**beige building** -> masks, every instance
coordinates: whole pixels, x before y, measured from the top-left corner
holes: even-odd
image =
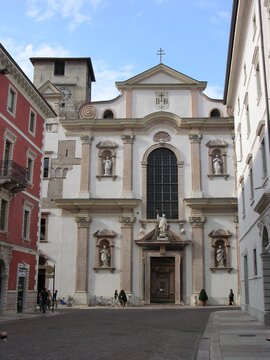
[[[209,299],[208,304],[227,304],[229,291],[232,287],[236,296],[239,292],[238,263],[238,233],[234,146],[234,124],[221,100],[210,99],[203,92],[208,83],[198,81],[171,68],[162,63],[128,80],[115,83],[120,95],[114,99],[106,101],[91,102],[91,84],[95,79],[90,58],[31,58],[34,68],[34,83],[60,116],[46,121],[45,154],[43,171],[42,206],[40,245],[41,249],[39,283],[52,288],[51,280],[45,277],[46,266],[56,264],[55,282],[60,296],[73,295],[77,303],[88,303],[92,295],[112,297],[115,290],[125,289],[131,304],[167,303],[196,305],[199,291],[205,287]]]

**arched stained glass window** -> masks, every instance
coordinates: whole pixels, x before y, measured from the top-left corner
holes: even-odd
[[[147,219],[155,219],[157,215],[156,211],[159,210],[160,217],[163,212],[167,219],[178,219],[178,174],[177,159],[174,153],[170,150],[165,148],[157,149],[151,152],[147,160]]]

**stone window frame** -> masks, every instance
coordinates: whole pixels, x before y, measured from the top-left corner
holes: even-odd
[[[106,141],[101,141],[95,146],[99,149],[98,154],[99,157],[98,162],[98,166],[96,178],[100,181],[105,178],[110,178],[114,181],[115,181],[117,177],[116,172],[116,149],[118,148],[118,144],[115,143],[110,140],[104,140]],[[109,175],[104,175],[103,165],[103,161],[108,157],[111,161],[112,163],[111,170],[111,174]]]
[[[114,272],[115,270],[115,257],[114,244],[114,240],[117,235],[114,231],[107,229],[102,229],[104,230],[99,230],[94,233],[93,235],[96,239],[95,263],[94,271],[96,272],[103,271],[107,271]],[[101,264],[100,256],[100,252],[104,244],[105,245],[106,245],[109,250],[110,256],[110,265],[107,267],[102,267]]]
[[[226,271],[230,273],[233,269],[231,265],[230,246],[231,239],[233,234],[229,231],[227,230],[220,229],[216,230],[212,230],[208,235],[210,239],[211,245],[211,265],[210,269],[212,273],[219,272]],[[221,245],[225,251],[226,258],[226,262],[224,267],[218,267],[216,263],[216,250],[219,245]]]
[[[41,213],[40,219],[39,230],[39,242],[43,243],[48,242],[48,224],[49,218],[49,214],[48,212],[46,213]],[[45,219],[45,226],[44,239],[41,239],[41,223],[42,219]]]
[[[38,155],[34,152],[29,148],[28,147],[26,154],[26,161],[27,175],[28,183],[31,185],[33,185],[33,178],[34,172],[35,160],[37,156]],[[29,165],[30,163],[31,165],[29,170]],[[29,160],[31,160],[31,162],[29,163]]]
[[[23,207],[22,227],[22,240],[25,241],[31,241],[30,237],[31,221],[31,214],[34,207],[33,204],[26,202],[24,202]],[[27,220],[27,223],[25,223],[25,217],[26,211],[29,215],[29,216]]]
[[[5,129],[4,134],[4,142],[3,159],[5,162],[6,158],[5,160],[6,146],[8,141],[11,145],[10,154],[10,159],[8,160],[12,160],[13,158],[14,147],[17,140],[17,136],[12,133],[9,129]]]
[[[212,180],[213,178],[220,177],[224,177],[225,181],[229,176],[227,172],[227,149],[229,145],[225,140],[219,139],[215,139],[217,140],[210,140],[206,145],[207,148],[208,146],[208,177]],[[222,161],[222,166],[223,170],[221,174],[214,174],[213,167],[213,159],[217,154],[221,157]]]
[[[29,133],[33,135],[34,137],[36,133],[37,114],[32,108],[31,109],[30,107],[29,116],[29,120],[28,129]]]
[[[14,87],[10,85],[9,86],[8,91],[7,108],[8,113],[12,115],[14,117],[16,117],[17,101],[18,93]]]
[[[8,230],[8,224],[9,214],[10,198],[8,194],[4,191],[0,191],[0,205],[2,209],[2,201],[5,201],[6,203],[6,207],[5,211],[3,229],[0,229],[0,233],[3,234],[7,234]],[[1,220],[2,223],[2,218]],[[1,216],[2,217],[2,213]]]
[[[147,223],[151,223],[155,222],[156,224],[156,219],[147,219],[146,211],[147,207],[147,171],[148,157],[153,150],[163,147],[168,149],[172,151],[175,155],[177,159],[178,183],[178,220],[172,220],[172,222],[179,222],[179,224],[183,224],[185,222],[184,217],[184,207],[182,206],[184,199],[184,188],[183,184],[184,172],[184,161],[181,153],[177,148],[170,144],[161,142],[153,145],[146,149],[141,162],[142,180],[142,215],[140,221],[144,229]]]

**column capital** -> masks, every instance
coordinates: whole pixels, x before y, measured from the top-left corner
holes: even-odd
[[[83,144],[92,144],[93,140],[94,140],[94,136],[83,135],[80,137]]]
[[[122,140],[123,140],[124,144],[133,144],[135,140],[135,135],[129,135],[125,134],[121,136]]]
[[[200,216],[191,216],[190,218],[189,216],[189,221],[193,228],[194,227],[203,227],[205,222],[206,222],[206,217]]]
[[[136,219],[134,216],[130,215],[121,215],[119,218],[119,222],[123,225],[121,226],[132,227]]]
[[[77,224],[78,228],[89,228],[90,226],[90,222],[91,224],[92,220],[89,216],[77,216],[75,219],[75,220]]]
[[[193,143],[200,143],[200,142],[202,138],[202,134],[200,133],[190,133],[189,136],[190,142]]]

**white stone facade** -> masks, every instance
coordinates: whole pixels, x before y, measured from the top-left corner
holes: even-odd
[[[200,82],[172,69],[162,63],[126,81],[115,83],[122,95],[112,100],[91,103],[87,96],[80,99],[76,96],[76,84],[73,85],[74,103],[69,98],[67,106],[59,106],[63,100],[57,88],[69,82],[68,64],[70,59],[65,59],[67,73],[60,79],[54,79],[46,69],[46,60],[51,67],[50,59],[34,59],[35,79],[43,78],[44,84],[38,84],[46,99],[54,99],[54,108],[59,107],[59,118],[48,119],[45,141],[45,155],[50,165],[43,181],[42,196],[43,200],[42,215],[46,223],[46,236],[40,243],[40,249],[47,263],[56,263],[56,286],[60,296],[72,295],[78,303],[87,303],[92,295],[112,297],[115,289],[124,289],[128,295],[130,303],[140,305],[149,303],[164,302],[179,304],[196,304],[200,289],[205,288],[209,298],[208,304],[228,304],[229,289],[234,289],[236,299],[239,291],[238,262],[238,230],[237,213],[233,119],[227,115],[226,109],[221,100],[213,100],[203,94],[206,83]],[[154,187],[153,198],[163,195],[159,216],[164,212],[167,218],[169,227],[165,237],[161,237],[157,225],[155,202],[151,203],[150,193]],[[165,173],[165,167],[169,173],[169,189],[167,194],[163,182],[159,193],[159,173]],[[218,266],[215,252],[220,244],[226,254],[224,265]],[[214,173],[213,160],[216,155],[222,159],[222,171],[218,174]],[[101,262],[100,252],[104,248],[109,250],[109,267]],[[108,173],[104,174],[103,163],[108,158],[112,162]],[[150,186],[150,165],[155,166],[154,185]],[[174,205],[165,199],[167,195],[175,200]],[[162,155],[170,165],[160,163]],[[46,280],[46,286],[52,288],[52,280]],[[78,68],[82,67],[82,60],[78,59]],[[175,198],[170,194],[172,188],[175,192]],[[171,214],[171,218],[165,210],[170,208]],[[73,66],[72,71],[77,72],[72,58]],[[84,68],[90,70],[86,62]]]
[[[269,323],[270,319],[270,256],[268,248],[269,242],[269,218],[270,214],[269,205],[269,175],[270,171],[269,164],[269,84],[270,20],[270,1],[264,0],[244,1],[234,1],[227,71],[227,75],[225,91],[225,100],[228,107],[234,113],[237,168],[237,185],[239,205],[239,237],[241,266],[240,271],[241,297],[241,308],[260,320]]]

